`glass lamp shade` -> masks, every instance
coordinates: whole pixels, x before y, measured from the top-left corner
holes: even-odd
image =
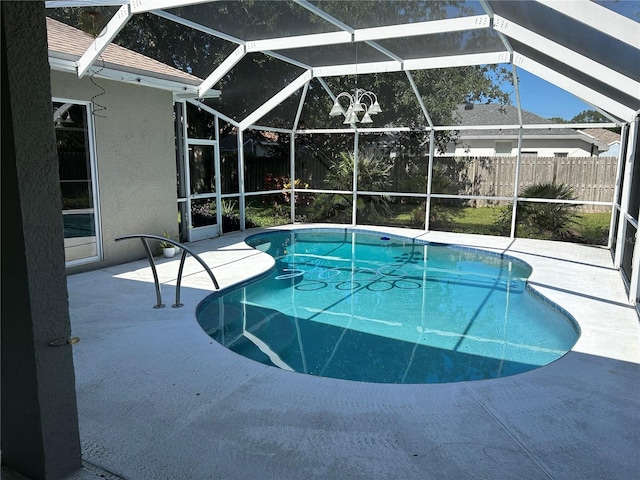
[[[354,112],[359,113],[363,112],[365,110],[362,104],[363,103],[357,102],[355,104],[354,102],[353,110]]]
[[[343,110],[339,103],[336,101],[333,105],[333,106],[329,114],[332,117],[339,116],[344,114]]]
[[[370,116],[368,112],[366,112],[362,118],[361,123],[366,124],[373,123],[373,121]]]
[[[343,123],[344,124],[354,124],[358,122],[358,118],[355,112],[351,111],[349,114],[349,111]]]
[[[368,109],[368,113],[372,115],[380,113],[382,111],[377,100],[376,100],[374,104]]]

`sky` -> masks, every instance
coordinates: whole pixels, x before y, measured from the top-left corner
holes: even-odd
[[[520,89],[520,95],[521,105],[523,109],[536,114],[544,118],[559,117],[568,120],[585,110],[593,110],[593,107],[585,103],[573,95],[557,87],[522,69],[518,69],[518,77]],[[515,104],[515,96],[512,96],[513,103]]]
[[[518,75],[520,84],[521,104],[523,109],[536,114],[544,118],[559,117],[569,120],[584,110],[593,110],[594,108],[571,94],[519,68]],[[640,0],[595,0],[600,4],[637,22],[640,21]],[[512,95],[513,105],[516,97]]]

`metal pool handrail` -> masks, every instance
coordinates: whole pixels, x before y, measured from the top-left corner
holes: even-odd
[[[165,305],[162,302],[160,285],[156,268],[152,252],[146,239],[151,239],[169,243],[182,249],[182,253],[177,280],[176,289],[176,297],[175,302],[171,307],[178,308],[184,306],[180,301],[180,291],[183,269],[187,254],[188,253],[201,264],[209,275],[216,289],[220,288],[216,279],[210,268],[206,264],[198,255],[183,244],[168,238],[160,236],[148,234],[131,234],[115,238],[115,242],[128,239],[139,238],[144,246],[154,278],[157,302],[154,308],[164,308]]]

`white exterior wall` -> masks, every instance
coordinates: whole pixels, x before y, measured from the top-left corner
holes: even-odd
[[[526,152],[536,152],[539,157],[553,157],[557,154],[565,154],[569,157],[591,157],[590,144],[578,139],[528,139],[524,138],[523,143],[522,150]],[[447,154],[436,154],[439,156],[487,156],[491,157],[496,156],[496,142],[511,142],[512,146],[511,153],[503,155],[510,156],[517,156],[517,139],[463,139],[461,145],[450,145],[447,150]]]
[[[107,118],[94,117],[99,196],[104,260],[69,269],[72,272],[93,269],[145,257],[140,240],[113,241],[115,237],[135,233],[162,234],[164,230],[178,234],[174,127],[172,94],[167,91],[99,79],[95,81],[105,89],[107,93],[96,98],[96,102],[106,107],[105,111],[97,112]],[[72,100],[88,101],[101,92],[87,77],[79,79],[73,74],[51,71],[52,96]]]

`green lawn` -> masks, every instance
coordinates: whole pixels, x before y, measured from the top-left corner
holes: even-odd
[[[487,235],[500,235],[509,236],[508,226],[506,231],[500,229],[497,224],[504,207],[491,206],[487,207],[440,207],[438,216],[441,220],[432,224],[432,229],[436,230]],[[606,245],[610,221],[610,212],[601,213],[584,212],[580,213],[574,228],[576,235],[570,240],[581,243],[599,245]],[[247,227],[254,226],[264,227],[281,225],[289,223],[290,215],[288,207],[280,206],[266,205],[253,201],[246,211]],[[391,226],[421,228],[421,225],[417,225],[413,215],[414,206],[393,205],[394,215],[385,224]],[[554,239],[551,235],[535,234],[520,231],[517,236],[532,238]]]
[[[496,225],[503,207],[464,207],[462,208],[448,208],[447,211],[450,215],[450,220],[438,230],[462,233],[469,233],[489,235],[508,235],[509,231],[502,230]],[[575,236],[568,240],[586,244],[601,245],[607,244],[611,216],[609,212],[581,212],[577,218],[574,226]],[[521,231],[517,233],[519,237],[549,239],[557,239],[550,235],[530,233]]]
[[[276,226],[290,223],[290,209],[288,206],[278,205],[267,205],[257,202],[250,202],[245,211],[247,227],[265,227]]]

